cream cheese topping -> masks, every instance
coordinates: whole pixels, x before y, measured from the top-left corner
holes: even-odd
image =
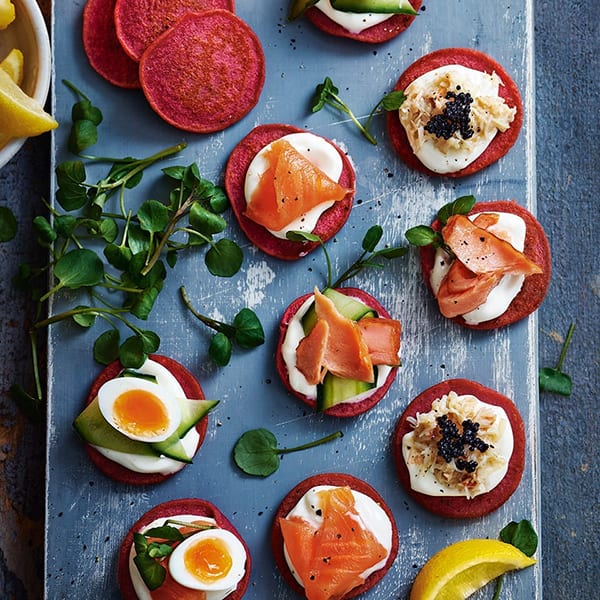
[[[289,134],[280,138],[289,142],[299,153],[333,180],[338,183],[343,170],[343,161],[337,149],[326,139],[308,132]],[[296,230],[312,232],[322,214],[336,202],[328,201],[319,204],[296,219],[286,227],[278,231],[268,230],[271,234],[284,240],[288,231]],[[246,174],[244,190],[246,201],[248,203],[258,185],[260,178],[269,166],[264,156],[272,144],[268,144],[258,152],[250,164]]]
[[[184,467],[185,463],[163,456],[158,457],[130,454],[125,452],[93,446],[100,454],[132,471],[140,473],[158,473],[166,475],[177,472]],[[158,383],[168,393],[174,397],[185,397],[185,393],[178,381],[167,368],[155,361],[148,359],[137,371],[142,374],[155,376]],[[193,456],[199,441],[199,434],[194,426],[181,440],[188,456]]]
[[[488,321],[496,318],[503,314],[520,291],[525,279],[525,275],[517,275],[505,274],[492,290],[484,302],[478,307],[462,316],[466,323],[473,325]],[[518,251],[523,252],[526,232],[526,225],[524,220],[516,214],[500,212],[496,213],[499,217],[498,222],[488,228],[491,233],[508,242]],[[430,282],[433,292],[437,296],[439,288],[452,263],[452,259],[443,249],[437,248],[433,268],[430,274]],[[476,213],[468,216],[472,222],[480,213]]]
[[[371,532],[386,551],[386,555],[383,559],[361,574],[362,578],[366,578],[372,573],[385,566],[392,546],[392,540],[393,530],[391,521],[381,506],[370,497],[362,492],[352,490],[355,502],[355,507],[360,519],[360,525],[366,530]],[[320,514],[320,504],[319,491],[331,489],[336,486],[321,485],[312,488],[306,492],[285,518],[298,517],[303,519],[315,528],[319,528],[324,518]],[[304,585],[296,571],[284,544],[284,555],[290,570],[300,585]]]
[[[399,110],[399,119],[405,130],[413,152],[428,169],[440,174],[456,172],[466,167],[477,159],[487,148],[498,132],[506,131],[514,119],[516,108],[510,108],[498,94],[501,80],[495,73],[489,74],[459,65],[448,65],[437,68],[422,75],[409,84],[404,91],[406,98]],[[442,113],[448,101],[446,97],[448,92],[461,93],[469,93],[472,98],[469,121],[473,134],[466,140],[456,131],[448,140],[428,132],[425,128],[431,118]]]
[[[296,366],[296,349],[301,339],[305,337],[304,330],[302,324],[302,319],[314,301],[314,297],[312,294],[301,306],[289,323],[281,349],[282,356],[287,367],[290,386],[297,392],[304,395],[310,399],[316,400],[317,396],[317,385],[309,384],[304,376]],[[359,402],[372,394],[377,389],[383,386],[392,368],[386,365],[377,365],[377,378],[375,387],[367,391],[344,400],[344,403],[352,403]]]
[[[419,413],[409,420],[413,427],[412,431],[404,435],[402,442],[402,453],[409,472],[411,488],[416,491],[431,496],[460,496],[470,498],[488,492],[498,485],[507,473],[509,461],[513,451],[514,439],[510,422],[504,410],[500,407],[483,402],[473,395],[459,395],[453,391],[433,401],[431,410],[426,413]],[[478,468],[472,473],[456,468],[455,460],[448,463],[438,454],[437,441],[441,438],[436,418],[446,414],[459,428],[466,419],[479,424],[478,437],[490,446],[485,452],[471,451],[465,446],[467,459],[476,460]]]

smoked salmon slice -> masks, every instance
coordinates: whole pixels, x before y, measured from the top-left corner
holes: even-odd
[[[327,341],[329,334],[329,326],[326,320],[318,320],[308,334],[299,343],[296,350],[296,366],[304,376],[309,385],[315,385],[322,382],[326,371],[324,367],[327,347]]]
[[[362,317],[357,323],[362,336],[367,346],[371,360],[374,365],[379,365],[400,366],[400,361],[399,357],[401,333],[401,325],[398,320],[378,317]]]
[[[372,532],[364,528],[359,514],[356,509],[352,490],[348,487],[336,487],[318,492],[321,512],[323,519],[320,527],[316,529],[308,522],[299,517],[281,518],[280,524],[285,546],[296,572],[302,581],[307,600],[332,600],[342,598],[350,591],[365,582],[362,573],[387,558],[387,551],[378,541]]]
[[[272,231],[279,231],[319,204],[340,201],[351,191],[333,180],[301,154],[285,139],[274,140],[264,155],[268,165],[246,207],[245,214],[248,218]]]
[[[539,266],[513,247],[509,242],[501,239],[485,229],[479,227],[464,215],[452,215],[442,230],[442,236],[445,242],[459,260],[473,273],[492,273],[532,275],[543,272]]]

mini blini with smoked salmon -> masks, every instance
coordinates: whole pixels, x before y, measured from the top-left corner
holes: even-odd
[[[397,556],[399,544],[397,526],[392,512],[378,492],[363,480],[344,473],[324,473],[309,477],[295,486],[285,497],[276,512],[271,531],[271,543],[276,565],[291,588],[309,600],[346,600],[357,596],[372,588],[385,576]]]
[[[115,480],[128,484],[145,485],[161,483],[191,463],[195,454],[203,443],[208,425],[208,414],[219,402],[215,400],[207,400],[199,383],[185,367],[171,358],[159,355],[150,355],[140,368],[124,369],[119,361],[113,362],[104,369],[91,386],[85,407],[72,423],[85,445],[85,449],[90,459],[102,473]]]
[[[428,287],[436,299],[441,313],[463,326],[474,329],[493,329],[511,324],[525,318],[537,309],[547,294],[551,276],[551,252],[544,230],[533,214],[513,201],[476,202],[473,196],[464,196],[442,207],[431,226],[418,226],[408,230],[405,235],[411,243],[420,247],[422,272]]]
[[[287,308],[281,320],[276,356],[276,366],[283,383],[290,392],[312,408],[331,416],[352,417],[365,412],[375,406],[386,394],[394,379],[400,362],[401,322],[392,317],[376,299],[358,288],[325,288],[322,293],[316,286],[314,292],[297,298]]]
[[[464,379],[451,379],[437,384],[425,390],[410,403],[397,422],[393,438],[392,448],[399,479],[411,497],[424,508],[440,516],[451,518],[469,518],[480,517],[495,510],[505,503],[519,485],[525,465],[525,432],[522,418],[513,401],[500,393],[476,382]]]
[[[296,260],[320,245],[316,242],[309,243],[291,240],[286,237],[289,231],[297,230],[312,233],[325,242],[338,232],[349,217],[355,193],[355,171],[345,152],[330,140],[290,125],[280,124],[269,124],[256,127],[239,142],[228,159],[225,174],[225,187],[234,213],[242,230],[253,244],[269,255],[286,260]]]
[[[118,584],[124,600],[145,600],[152,598],[183,600],[189,598],[201,598],[205,600],[241,600],[247,588],[251,572],[251,555],[246,543],[234,526],[220,510],[209,501],[193,498],[184,498],[159,504],[140,517],[127,533],[121,545],[118,560]]]
[[[400,158],[411,168],[432,176],[460,177],[472,174],[494,163],[507,153],[517,140],[523,121],[523,108],[519,89],[506,70],[495,60],[481,51],[463,48],[445,48],[430,53],[420,58],[405,70],[393,89],[404,92],[405,98],[399,110],[386,112],[387,129],[392,146]]]

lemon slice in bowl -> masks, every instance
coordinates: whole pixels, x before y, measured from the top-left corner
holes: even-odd
[[[24,72],[24,57],[22,52],[18,48],[13,48],[5,58],[0,63],[0,68],[7,72],[13,81],[19,86],[22,84]]]
[[[411,589],[410,600],[463,600],[492,580],[509,571],[528,567],[536,563],[535,559],[529,557],[511,544],[492,539],[472,539],[455,543],[441,550],[429,559],[418,574]]]
[[[25,93],[4,69],[0,69],[0,130],[4,135],[15,138],[36,136],[57,127],[58,123],[51,115],[46,112],[39,102]]]

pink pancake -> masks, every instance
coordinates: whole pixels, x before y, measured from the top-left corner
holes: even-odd
[[[317,405],[316,400],[310,398],[303,394],[298,392],[291,387],[289,380],[288,370],[282,355],[281,348],[286,336],[288,325],[303,304],[312,294],[305,294],[292,302],[285,311],[279,326],[279,335],[276,353],[276,367],[284,384],[289,391],[303,402],[315,410]],[[391,369],[384,384],[363,400],[352,403],[341,403],[322,411],[327,415],[337,417],[354,417],[371,409],[384,397],[394,380],[398,369],[396,367]],[[357,288],[337,288],[337,291],[357,299],[370,307],[382,318],[391,318],[388,312],[377,300],[367,293]]]
[[[85,448],[88,455],[97,468],[107,476],[117,481],[132,485],[151,485],[163,482],[177,473],[166,475],[158,473],[140,473],[132,471],[107,458],[90,445],[86,443]],[[148,357],[159,363],[168,369],[175,377],[183,388],[187,398],[200,400],[205,398],[202,388],[193,376],[183,365],[168,357],[157,355],[151,355]],[[123,367],[119,361],[115,361],[106,367],[95,380],[89,392],[86,405],[91,403],[97,395],[99,389],[106,382],[118,376]],[[196,426],[199,437],[196,453],[204,441],[208,425],[208,415],[200,420]]]
[[[543,269],[542,273],[526,277],[522,287],[505,312],[497,318],[477,324],[469,324],[460,316],[453,319],[456,323],[471,329],[490,330],[509,325],[526,317],[533,312],[540,306],[546,295],[550,284],[552,267],[550,246],[542,226],[530,212],[513,201],[476,202],[470,214],[487,211],[512,213],[518,215],[526,222],[526,234],[524,248],[524,254]],[[421,268],[426,282],[431,292],[430,277],[436,251],[430,246],[421,248]],[[432,225],[433,229],[440,230],[441,224],[436,220]]]
[[[258,102],[265,78],[265,59],[260,41],[249,25],[228,10],[217,9],[198,13],[187,13],[148,47],[140,61],[140,81],[145,95],[153,110],[170,124],[180,129],[197,133],[208,133],[222,130],[242,119]]]
[[[139,88],[138,64],[125,53],[117,38],[114,20],[114,9],[116,0],[88,0],[83,11],[83,26],[82,33],[84,50],[92,68],[106,80],[115,85],[125,88]]]
[[[396,468],[400,481],[414,500],[428,510],[443,517],[454,518],[473,518],[485,515],[495,510],[507,501],[519,485],[525,465],[525,432],[521,415],[512,401],[498,392],[473,381],[462,379],[446,380],[429,388],[420,394],[409,404],[396,425],[392,445]],[[402,455],[402,437],[413,430],[407,417],[431,411],[431,402],[452,391],[460,395],[472,394],[481,401],[504,408],[511,425],[514,438],[514,450],[509,462],[508,472],[499,484],[489,492],[468,499],[464,497],[448,497],[430,496],[412,490],[408,471]]]
[[[457,48],[448,48],[435,51],[420,58],[404,71],[395,86],[394,90],[404,90],[413,81],[425,73],[446,65],[457,64],[491,74],[495,72],[503,82],[499,89],[499,96],[503,98],[508,106],[517,108],[513,122],[505,132],[498,132],[488,147],[473,163],[458,171],[441,175],[430,170],[423,165],[413,152],[403,127],[400,122],[397,111],[390,111],[386,113],[388,133],[394,150],[409,167],[432,176],[460,177],[472,174],[494,163],[507,153],[517,140],[523,121],[523,109],[520,93],[514,81],[500,64],[484,53],[473,49]]]
[[[308,20],[319,29],[326,33],[334,36],[347,38],[366,43],[382,43],[391,40],[408,28],[416,17],[408,15],[394,15],[382,23],[373,26],[359,33],[352,33],[333,21],[321,11],[318,8],[312,7],[307,10],[305,14]],[[422,0],[411,0],[411,4],[417,12],[422,4]]]
[[[150,523],[157,519],[170,517],[185,514],[213,518],[221,529],[228,530],[238,538],[246,550],[246,572],[236,589],[226,597],[226,600],[241,600],[246,590],[250,579],[252,563],[250,551],[246,543],[234,526],[213,504],[205,500],[189,498],[165,502],[156,506],[143,515],[131,528],[125,537],[121,545],[118,558],[118,584],[124,600],[139,600],[132,583],[129,570],[129,556],[133,541],[134,533],[140,532]]]
[[[275,562],[288,585],[300,595],[304,596],[303,587],[299,585],[290,570],[285,559],[282,534],[279,519],[285,518],[303,496],[307,492],[313,487],[323,485],[330,485],[339,487],[348,486],[353,490],[364,494],[375,500],[388,516],[392,525],[392,546],[386,564],[380,569],[372,573],[363,584],[355,588],[338,600],[348,600],[366,592],[378,583],[385,575],[392,565],[397,555],[399,547],[398,531],[395,519],[391,510],[377,491],[366,482],[351,475],[340,473],[324,473],[312,476],[297,484],[285,497],[278,508],[274,518],[271,533],[271,544]]]
[[[234,12],[234,0],[117,0],[114,12],[114,21],[116,28],[116,35],[123,49],[134,61],[139,62],[143,53],[150,44],[170,27],[182,16],[187,13],[219,8]]]
[[[305,133],[306,131],[291,125],[281,124],[269,124],[256,127],[242,139],[234,149],[227,162],[225,177],[225,187],[235,215],[241,228],[252,243],[269,255],[285,260],[295,260],[304,256],[319,246],[319,243],[307,243],[291,241],[273,236],[267,229],[245,216],[246,202],[244,191],[244,182],[249,165],[260,150],[271,142],[291,133]],[[318,221],[313,233],[319,236],[324,243],[339,231],[348,219],[353,203],[355,184],[355,175],[353,167],[345,153],[330,141],[339,153],[343,163],[343,169],[339,184],[354,191],[325,211]]]

